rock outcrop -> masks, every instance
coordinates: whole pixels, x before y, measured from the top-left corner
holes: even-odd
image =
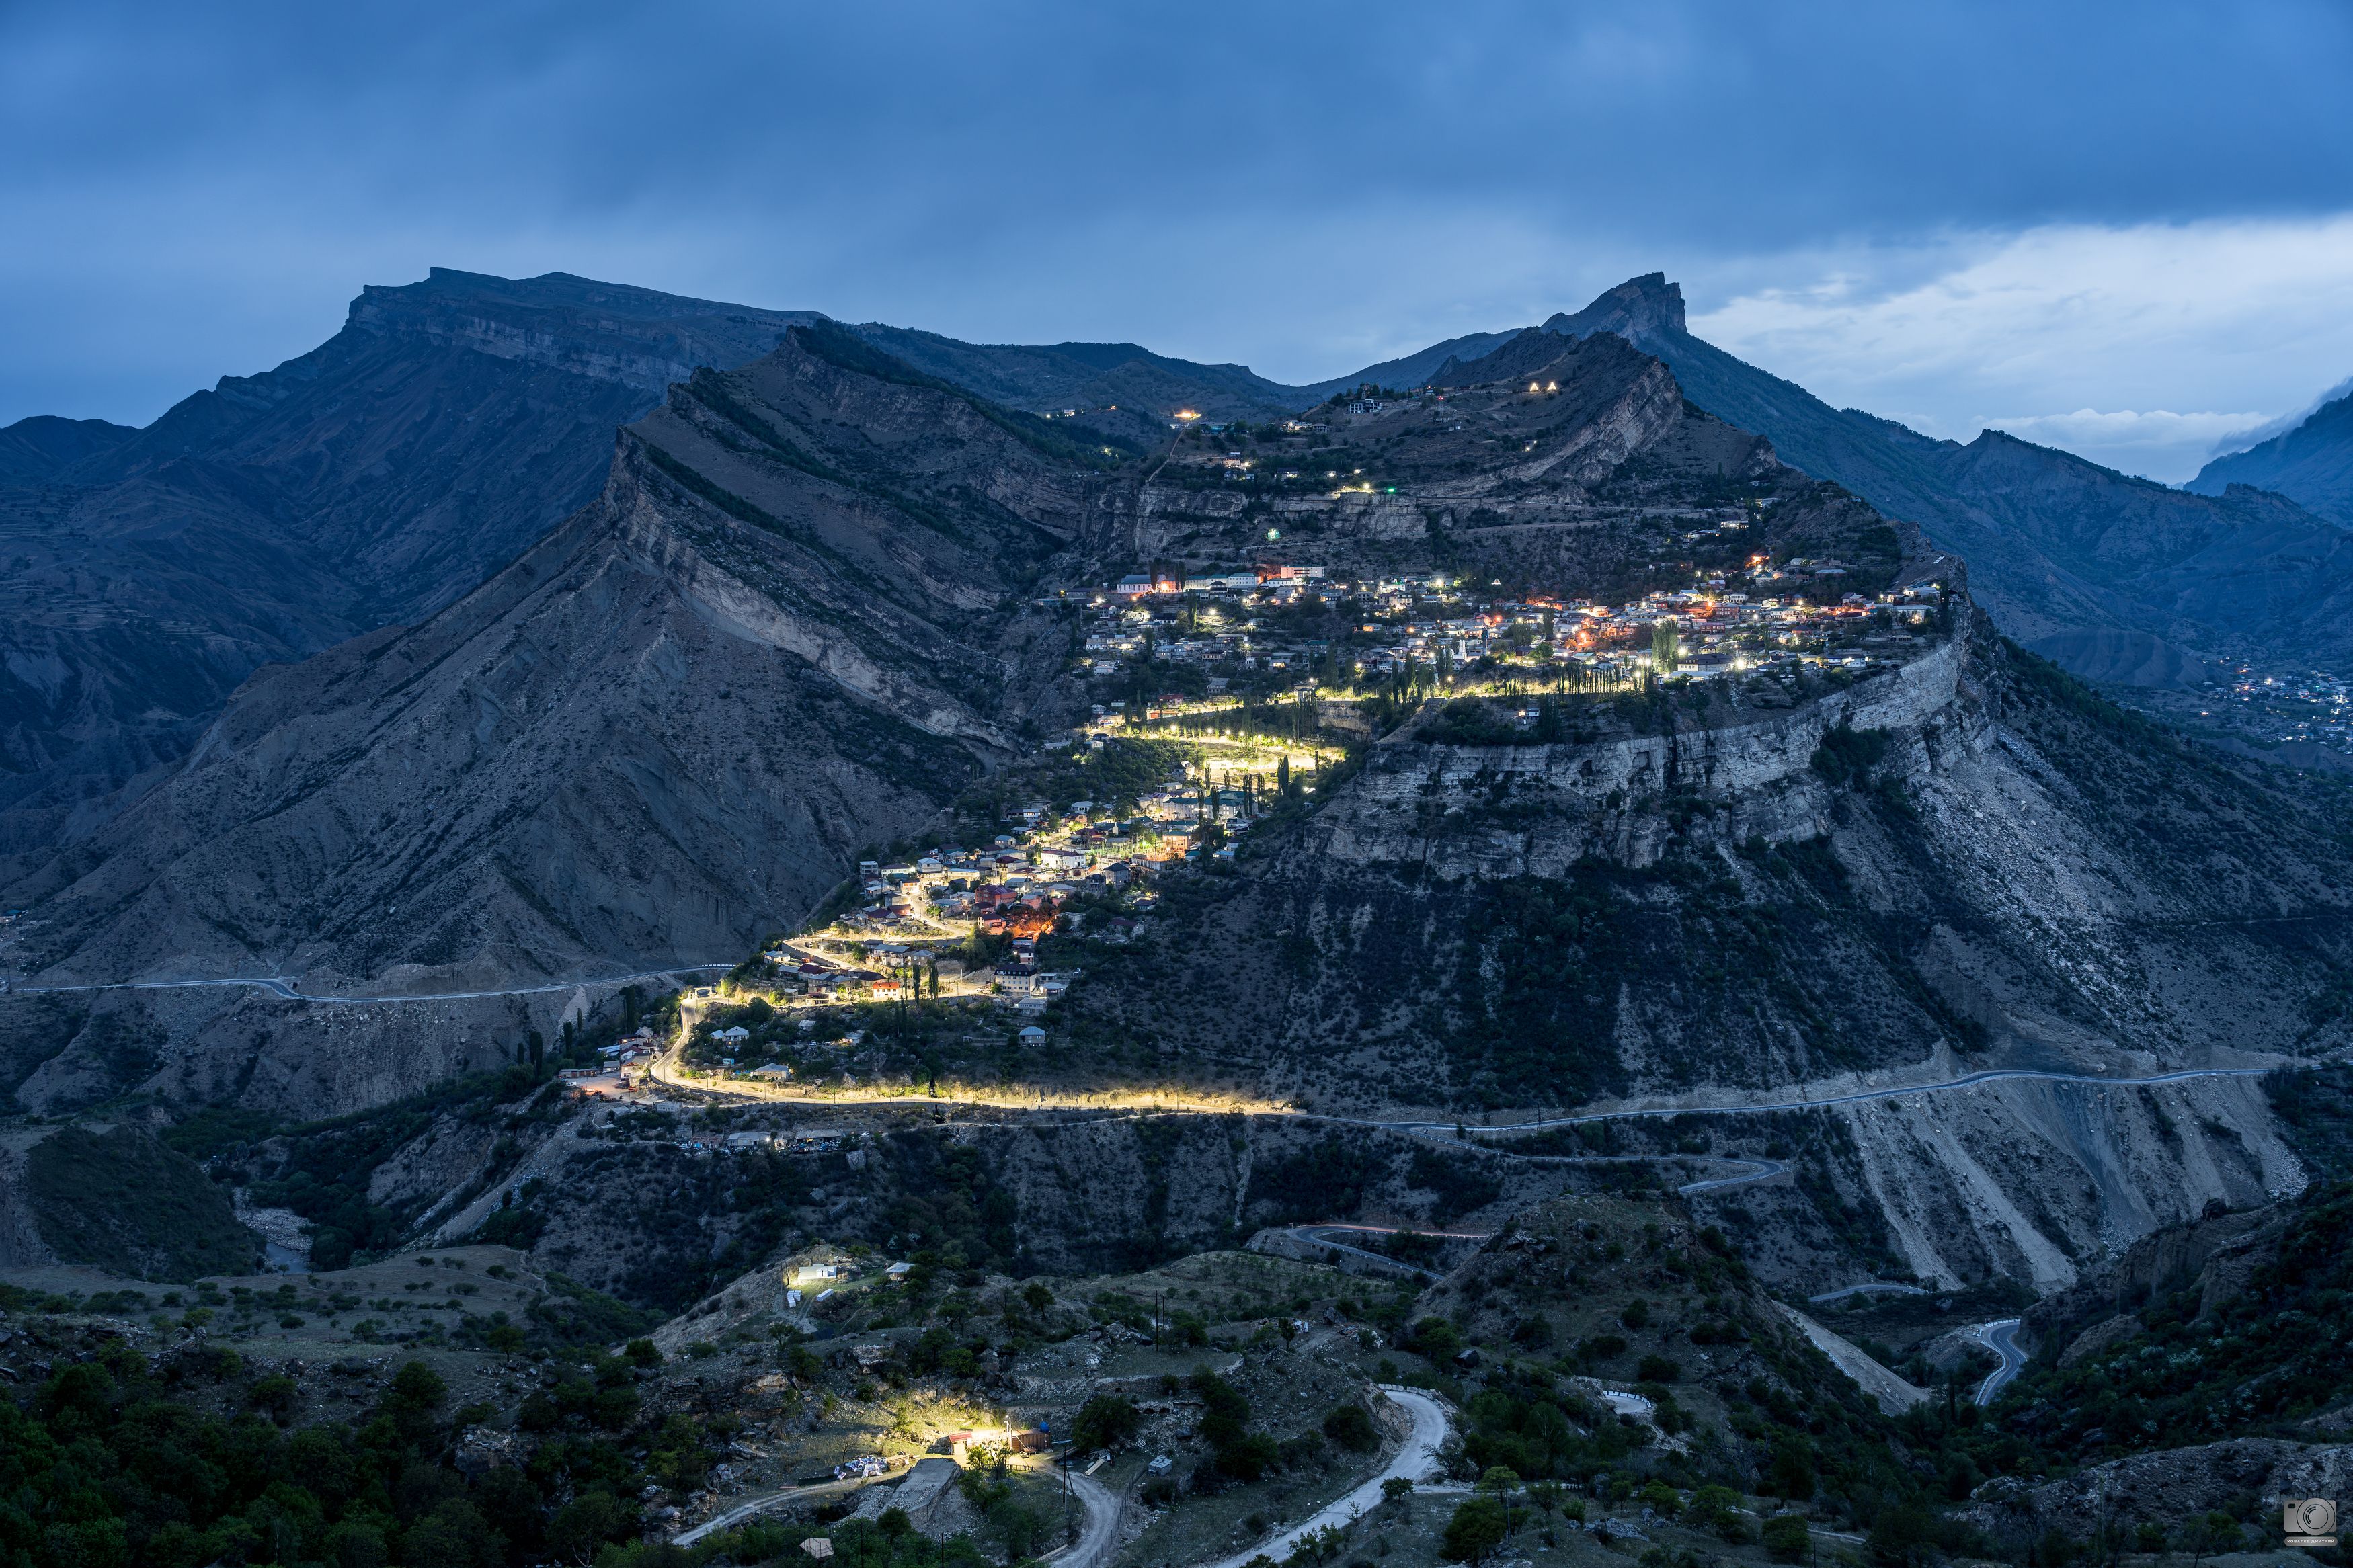
[[[2045,1298],[2025,1312],[2020,1332],[2020,1342],[2038,1353],[2054,1353],[2063,1365],[2086,1357],[2142,1328],[2137,1312],[2193,1284],[2200,1288],[2201,1321],[2237,1295],[2255,1268],[2277,1256],[2279,1241],[2294,1217],[2291,1210],[2266,1205],[2232,1211],[2219,1198],[2209,1214],[2144,1235],[2070,1289]]]
[[[2353,1487],[2353,1447],[2242,1437],[2208,1445],[2152,1452],[2088,1467],[2063,1479],[2037,1483],[2006,1476],[1980,1486],[1957,1517],[2007,1547],[2023,1550],[2052,1532],[2080,1542],[2105,1530],[2112,1537],[2127,1535],[2137,1524],[2149,1523],[2174,1532],[2214,1511],[2253,1512],[2266,1548],[2279,1544],[2282,1501],[2290,1498],[2344,1498]]]
[[[413,994],[730,961],[817,903],[869,846],[917,827],[1000,754],[1037,681],[1026,660],[1058,665],[1061,644],[999,605],[1088,519],[1087,471],[955,389],[892,381],[835,363],[849,341],[838,334],[796,342],[737,374],[700,376],[620,439],[604,493],[480,589],[412,630],[387,629],[253,681],[176,775],[85,845],[10,894],[41,899],[51,980],[305,973],[308,986]]]
[[[641,416],[699,364],[735,365],[771,350],[786,327],[814,317],[693,300],[556,274],[521,282],[437,268],[422,284],[364,289],[334,339],[274,369],[192,395],[142,430],[28,420],[0,445],[0,874],[89,834],[119,806],[121,786],[176,766],[239,684],[264,664],[300,660],[369,629],[428,615],[471,589],[597,493],[616,426]]]

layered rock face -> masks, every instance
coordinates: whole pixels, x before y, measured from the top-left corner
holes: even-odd
[[[1747,710],[1717,723],[1568,744],[1501,747],[1414,744],[1431,716],[1375,749],[1362,773],[1319,816],[1320,852],[1336,862],[1415,863],[1441,878],[1562,877],[1588,856],[1639,868],[1651,866],[1678,841],[1678,831],[1657,804],[1677,795],[1722,804],[1725,841],[1814,839],[1831,831],[1832,793],[1811,764],[1827,734],[1841,728],[1903,733],[1929,767],[1937,750],[1966,746],[1983,716],[1956,705],[1957,692],[1970,645],[1965,637],[1946,641],[1908,665],[1792,707]],[[1458,833],[1446,818],[1475,815],[1484,801],[1505,796],[1524,826]],[[1441,832],[1428,833],[1434,804]]]
[[[2045,1292],[2073,1286],[2091,1263],[2164,1226],[2194,1217],[2211,1205],[2260,1205],[2303,1190],[2310,1173],[2280,1135],[2260,1083],[2249,1079],[2203,1079],[2147,1088],[2013,1080],[1838,1108],[1856,1157],[1860,1188],[1887,1226],[1894,1249],[1916,1278],[1947,1289],[2003,1276]]]
[[[1146,940],[1097,954],[1065,1005],[1097,1039],[1155,1046],[1171,1079],[1217,1077],[1325,1112],[1442,1117],[1672,1102],[1740,1111],[1713,1151],[1778,1158],[1768,1110],[2007,1067],[2110,1075],[2264,1064],[2342,1045],[2348,851],[2307,801],[2102,704],[1991,633],[1954,563],[1851,493],[1782,464],[1770,444],[1694,405],[1667,367],[1617,337],[1525,333],[1451,371],[1445,399],[1334,413],[1333,479],[1378,471],[1398,484],[1253,500],[1207,449],[1134,467],[883,353],[860,334],[813,322],[737,370],[695,369],[609,449],[603,490],[477,588],[410,628],[383,628],[252,679],[176,771],[0,894],[38,912],[18,939],[47,981],[301,973],[306,989],[408,994],[360,1011],[229,993],[11,998],[0,1040],[25,1102],[64,1110],[131,1088],[305,1111],[352,1110],[501,1060],[575,1007],[571,990],[445,1005],[430,995],[732,960],[805,914],[872,847],[926,827],[960,788],[1076,710],[1069,623],[1044,602],[1116,561],[1240,558],[1272,527],[1342,568],[1495,569],[1614,599],[1693,574],[1687,553],[1839,561],[1847,588],[1942,584],[1943,609],[1919,630],[1873,630],[1874,671],[1787,670],[1683,688],[1577,694],[1548,744],[1465,742],[1441,703],[1366,750],[1348,776],[1233,873],[1176,878]],[[1927,1279],[2069,1280],[2082,1259],[2217,1198],[2242,1204],[2302,1181],[2251,1079],[2134,1088],[2019,1082],[1804,1112],[1825,1133],[1820,1180],[1885,1233],[1888,1256]],[[1161,1211],[1206,1238],[1244,1223],[1254,1180],[1219,1124],[1201,1121],[1164,1150],[1106,1131],[1068,1137],[1070,1173],[1036,1187],[1042,1206],[1102,1166],[1148,1189],[1117,1211],[1121,1235]],[[658,330],[561,339],[470,304],[417,327],[438,348],[538,374],[609,374],[625,389],[694,357]],[[1797,1201],[1769,1184],[1722,1202],[1728,1218]],[[1119,1235],[1071,1231],[1069,1258],[1107,1258]]]
[[[367,629],[427,615],[467,592],[598,492],[617,426],[639,416],[699,364],[734,365],[773,349],[785,327],[811,317],[684,300],[559,275],[520,282],[438,269],[424,284],[364,289],[338,335],[306,356],[190,396],[142,431],[26,421],[0,462],[0,874],[91,829],[118,807],[121,786],[178,763],[240,682],[263,664],[299,660]]]
[[[2155,728],[2094,703],[1964,615],[1952,633],[1897,669],[1812,695],[1781,690],[1550,746],[1426,744],[1430,717],[1388,739],[1275,856],[1179,910],[1152,962],[1124,966],[1076,995],[1094,1017],[1156,1038],[1174,1059],[1200,1052],[1320,1110],[1446,1118],[1484,1102],[1503,1118],[1662,1104],[1729,1109],[1833,1102],[1841,1154],[1824,1168],[1848,1202],[1876,1215],[1891,1253],[1921,1278],[1955,1285],[2002,1275],[2058,1289],[2090,1258],[2217,1203],[2241,1207],[2299,1190],[2307,1179],[2253,1075],[2136,1087],[2015,1079],[1887,1099],[1878,1092],[1998,1069],[2137,1079],[2185,1068],[2260,1068],[2336,1047],[2344,1024],[2289,998],[2325,998],[2352,931],[2307,806],[2261,790]],[[1719,1152],[1767,1153],[1786,1131],[1738,1117],[1701,1121]],[[1767,1187],[1723,1200],[1741,1215],[1788,1206]]]
[[[834,363],[798,341],[737,375],[699,377],[619,440],[604,494],[475,593],[411,631],[385,630],[253,682],[179,773],[90,841],[11,894],[41,899],[51,979],[301,973],[314,990],[351,983],[415,993],[623,973],[736,954],[797,918],[849,870],[860,849],[917,827],[998,755],[1033,686],[1025,658],[1059,665],[1061,645],[999,604],[1086,520],[1085,471],[951,389],[891,383]]]

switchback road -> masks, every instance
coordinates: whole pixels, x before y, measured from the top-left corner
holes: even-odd
[[[1528,1155],[1500,1148],[1492,1152],[1532,1163],[1576,1165],[1622,1163],[1655,1163],[1679,1161],[1690,1163],[1734,1166],[1733,1173],[1681,1184],[1675,1190],[1683,1196],[1727,1191],[1768,1181],[1788,1172],[1787,1163],[1754,1156],[1698,1155],[1679,1153],[1595,1155]]]
[[[1168,1095],[1113,1103],[1117,1097],[1082,1098],[1080,1104],[1036,1108],[1129,1112],[1237,1112],[1293,1116],[1342,1125],[1478,1141],[1561,1128],[1686,1116],[1737,1116],[1816,1110],[2012,1081],[2063,1083],[2093,1087],[2140,1088],[2210,1079],[2261,1079],[2275,1069],[2268,1068],[2214,1068],[2126,1077],[2022,1068],[1987,1069],[1949,1079],[1744,1103],[1642,1107],[1589,1112],[1475,1127],[1459,1121],[1345,1117],[1276,1105],[1192,1102]],[[530,995],[725,972],[727,965],[709,964],[481,990],[409,994],[311,993],[301,989],[299,977],[249,976],[14,987],[18,995],[117,991],[250,987],[281,1000],[335,1005],[376,1005]],[[899,1093],[811,1094],[687,1078],[674,1068],[675,1047],[654,1063],[654,1079],[673,1087],[812,1105],[846,1104],[968,1103],[1025,1109],[1017,1097],[923,1096]],[[1733,1175],[1690,1184],[1678,1190],[1688,1195],[1767,1181],[1784,1169],[1778,1163],[1752,1158],[1737,1162],[1752,1168]],[[1605,1161],[1630,1156],[1552,1156],[1568,1161]]]
[[[2012,1080],[2129,1089],[2211,1079],[2262,1079],[2276,1068],[2183,1069],[2133,1078],[2020,1068],[1985,1070],[1949,1079],[1754,1103],[1651,1106],[1588,1112],[1497,1125],[1433,1120],[1350,1117],[1307,1110],[1273,1102],[1191,1100],[1176,1095],[1082,1095],[1058,1102],[1042,1096],[1032,1105],[1021,1095],[863,1090],[820,1093],[689,1076],[677,1069],[675,1046],[653,1062],[651,1079],[667,1086],[739,1098],[812,1106],[915,1105],[972,1105],[1015,1110],[1058,1110],[1128,1115],[1187,1113],[1277,1116],[1478,1143],[1554,1129],[1638,1120],[1665,1120],[1686,1116],[1736,1116],[1806,1110],[1953,1090]],[[1737,1163],[1747,1168],[1732,1175],[1689,1184],[1679,1189],[1685,1194],[1724,1190],[1770,1180],[1787,1168],[1760,1157],[1679,1156]],[[1552,1155],[1517,1157],[1577,1163],[1679,1158],[1663,1152],[1656,1155]]]
[[[1441,1272],[1340,1239],[1347,1236],[1413,1234],[1442,1239],[1488,1240],[1492,1232],[1462,1233],[1335,1222],[1284,1227],[1281,1232],[1305,1245],[1346,1253],[1382,1267],[1433,1280],[1442,1278]]]
[[[1926,1288],[1893,1282],[1866,1281],[1820,1294],[1810,1296],[1808,1300],[1813,1303],[1828,1303],[1861,1294],[1892,1294],[1923,1296],[1932,1294]]]
[[[1420,1482],[1439,1473],[1439,1451],[1446,1440],[1450,1424],[1443,1405],[1425,1391],[1384,1384],[1386,1394],[1406,1410],[1412,1422],[1411,1431],[1397,1454],[1382,1470],[1302,1523],[1202,1568],[1239,1568],[1261,1552],[1281,1563],[1303,1538],[1329,1526],[1346,1524],[1369,1512],[1382,1501],[1382,1483],[1396,1476]]]
[[[1971,1331],[1977,1340],[2001,1357],[2001,1364],[1985,1378],[1976,1392],[1973,1402],[1980,1406],[1989,1405],[2007,1384],[2015,1379],[2025,1363],[2026,1356],[2015,1343],[2015,1335],[2022,1321],[2015,1318],[1997,1321],[1976,1326]]]
[[[673,1545],[691,1546],[707,1536],[737,1525],[785,1504],[834,1496],[855,1490],[868,1484],[871,1479],[896,1480],[900,1478],[858,1478],[792,1487],[760,1495],[726,1510],[703,1523],[673,1537]]]

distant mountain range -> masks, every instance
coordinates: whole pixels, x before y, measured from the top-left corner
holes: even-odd
[[[2324,403],[2291,428],[2242,451],[2220,457],[2208,463],[2186,488],[2203,494],[2221,495],[2232,484],[2249,485],[2286,495],[2317,514],[2353,528],[2353,390]]]
[[[263,665],[295,661],[383,626],[417,624],[480,584],[598,493],[617,427],[642,416],[700,367],[734,368],[776,348],[786,330],[823,317],[681,298],[558,274],[518,281],[436,268],[424,283],[364,289],[341,332],[308,355],[188,397],[144,429],[37,416],[0,431],[0,871],[88,832],[185,757],[236,689]],[[2342,522],[2353,509],[2353,399],[2328,405],[2296,429],[2211,466],[2190,490],[2175,490],[1991,431],[1967,445],[1933,439],[1857,410],[1840,410],[1690,334],[1678,286],[1651,273],[1542,324],[1558,337],[1616,333],[1664,361],[1693,401],[1969,559],[1974,590],[2008,632],[2079,674],[2108,683],[2194,685],[2227,658],[2353,666],[2353,552]],[[1470,334],[1312,386],[1284,386],[1235,364],[1196,364],[1127,343],[982,345],[873,322],[845,330],[916,372],[1030,415],[1082,414],[1070,435],[1136,453],[1165,438],[1174,411],[1262,422],[1359,384],[1414,386],[1505,345],[1513,332]]]
[[[520,282],[437,269],[423,284],[364,289],[342,331],[317,350],[255,377],[227,377],[138,431],[95,421],[25,420],[0,432],[0,862],[47,847],[112,809],[115,793],[182,760],[238,686],[261,665],[301,659],[363,632],[421,618],[470,590],[596,494],[618,426],[641,416],[700,364],[736,364],[773,349],[785,327],[815,318],[697,301],[560,275]]]
[[[2285,497],[2242,488],[2199,494],[2123,475],[2067,453],[1988,430],[1968,444],[1935,439],[1859,410],[1841,410],[1689,334],[1680,289],[1656,272],[1619,286],[1578,313],[1550,318],[1544,330],[1571,336],[1616,331],[1666,361],[1691,398],[1720,417],[1768,437],[1786,461],[1846,486],[1891,514],[1919,523],[1937,543],[1969,560],[1973,591],[2008,634],[2085,679],[2124,685],[2168,686],[2195,682],[2222,658],[2353,668],[2353,534]]]
[[[915,829],[1014,744],[1012,731],[1063,663],[1067,639],[1050,640],[1039,668],[1020,590],[1101,515],[1087,457],[1046,425],[916,374],[830,323],[811,323],[740,371],[696,370],[618,437],[601,492],[472,593],[411,628],[391,626],[248,681],[183,766],[9,895],[36,900],[79,963],[127,973],[244,973],[285,962],[330,976],[448,973],[483,984],[598,965],[691,962],[740,947],[817,902],[867,844]]]

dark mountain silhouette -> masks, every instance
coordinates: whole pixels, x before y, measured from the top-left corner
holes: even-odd
[[[1156,354],[1136,344],[1067,342],[1042,346],[971,344],[927,332],[870,322],[849,330],[902,361],[1013,408],[1039,414],[1072,408],[1129,407],[1156,422],[1183,406],[1214,418],[1268,418],[1293,412],[1300,403],[1298,390],[1270,381],[1237,364],[1205,365]]]
[[[2353,392],[2323,404],[2293,428],[2242,452],[2222,456],[2208,463],[2185,489],[2203,494],[2221,495],[2235,484],[2249,485],[2287,496],[2316,514],[2353,528]]]
[[[116,447],[137,434],[136,429],[97,419],[74,420],[50,416],[35,416],[0,429],[0,484],[38,483]]]
[[[601,494],[475,591],[413,628],[388,627],[250,680],[174,774],[7,895],[42,903],[51,962],[88,973],[316,973],[399,979],[423,972],[475,981],[709,960],[797,918],[847,872],[862,845],[913,829],[1010,745],[1010,732],[1067,650],[1067,637],[1020,612],[1020,592],[1092,514],[1100,486],[1083,454],[1029,420],[926,377],[827,323],[792,331],[785,346],[734,372],[697,371],[617,438]]]
[[[642,415],[697,366],[742,364],[816,315],[690,300],[559,274],[519,281],[438,269],[422,284],[364,289],[342,331],[312,353],[189,397],[146,428],[35,417],[0,432],[0,866],[87,831],[184,755],[238,685],[264,664],[297,660],[377,626],[418,622],[472,588],[598,492],[613,428]],[[1970,561],[1977,594],[2006,629],[2081,675],[2128,684],[2193,685],[2221,658],[2353,659],[2345,531],[2292,499],[2327,502],[2343,400],[2275,441],[2209,468],[2204,489],[2243,472],[2284,493],[2176,491],[1990,431],[1964,447],[1821,400],[1691,335],[1679,287],[1656,272],[1631,279],[1541,329],[1554,338],[1614,332],[1665,361],[1692,401],[1740,428],[1767,436],[1788,462],[1845,485]],[[1284,387],[1237,365],[1198,365],[1126,342],[985,346],[875,322],[846,330],[916,372],[1036,415],[1085,410],[1071,435],[1138,452],[1166,437],[1166,416],[1184,406],[1214,417],[1267,420],[1360,383],[1417,385],[1507,348],[1514,333],[1471,334],[1310,387]]]
[[[1444,341],[1409,355],[1369,365],[1352,375],[1296,388],[1297,393],[1313,401],[1366,384],[1381,387],[1406,389],[1431,383],[1441,367],[1450,362],[1466,363],[1491,353],[1514,336],[1510,332],[1472,333]]]
[[[422,284],[364,289],[334,339],[276,369],[192,395],[143,429],[40,416],[0,429],[0,867],[88,828],[121,805],[121,790],[177,763],[240,683],[264,664],[301,659],[372,628],[421,620],[471,589],[599,492],[616,427],[639,417],[700,366],[733,367],[774,349],[786,328],[820,317],[683,298],[558,273],[520,281],[438,268]],[[1092,420],[1089,432],[1133,449],[1166,435],[1166,415],[1186,405],[1217,417],[1276,417],[1303,399],[1238,365],[1198,366],[1130,344],[974,345],[878,323],[850,330],[917,370],[1031,413],[1118,404],[1124,412]]]
[[[96,422],[26,419],[0,436],[0,861],[37,850],[103,815],[122,785],[179,761],[239,683],[264,664],[301,659],[364,630],[427,615],[464,594],[596,494],[617,426],[641,415],[700,363],[736,364],[768,350],[800,314],[754,311],[555,274],[521,282],[438,269],[422,284],[364,289],[337,335],[313,352],[254,377],[227,377],[136,431]]]

